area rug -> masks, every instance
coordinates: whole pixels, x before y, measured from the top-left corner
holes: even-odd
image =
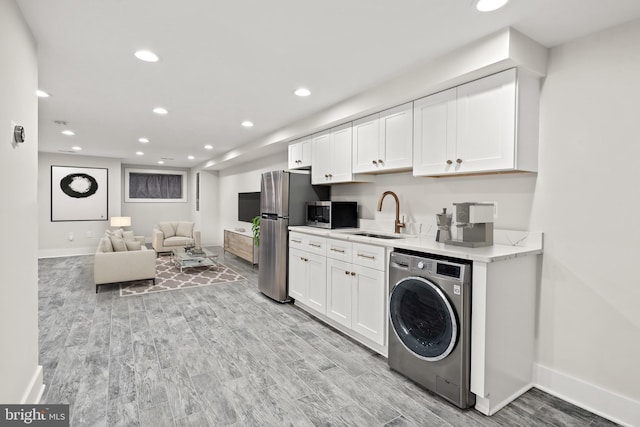
[[[244,280],[246,279],[236,272],[225,266],[219,263],[217,270],[212,267],[193,267],[184,269],[183,272],[171,262],[171,257],[167,256],[163,256],[156,259],[156,283],[154,286],[150,280],[125,283],[120,285],[120,297],[139,295],[199,287]]]

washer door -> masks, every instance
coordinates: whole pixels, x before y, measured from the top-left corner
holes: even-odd
[[[458,334],[458,325],[454,311],[447,298],[439,287],[427,279],[420,277],[406,277],[396,284],[390,296],[390,308],[389,315],[395,334],[407,349],[423,360],[432,361],[438,361],[448,356],[454,349]]]

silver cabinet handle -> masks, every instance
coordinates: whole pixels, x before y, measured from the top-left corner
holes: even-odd
[[[302,243],[301,240],[294,239],[290,240],[295,243]]]
[[[374,160],[371,162],[375,165],[376,165],[379,163],[375,160]]]
[[[333,177],[332,176],[332,174],[328,174],[329,178]]]
[[[460,164],[464,161],[463,160],[459,158],[455,161],[459,164]]]
[[[365,254],[358,253],[357,256],[360,257],[368,259],[375,260],[375,256],[363,255]]]
[[[354,272],[349,273],[352,275],[350,276],[354,276],[357,274]]]
[[[309,246],[315,247],[317,248],[321,248],[321,245],[320,244],[310,243],[309,242]]]
[[[450,160],[448,160],[446,161],[447,165],[451,165],[453,162]]]
[[[383,164],[384,162],[381,158],[380,160],[379,158],[378,163]]]
[[[349,275],[350,273],[347,271],[345,271],[345,275]]]
[[[330,176],[327,174],[324,175],[326,179],[327,178]]]
[[[345,253],[345,251],[340,249],[332,248],[330,248],[330,250],[336,252],[341,253]]]

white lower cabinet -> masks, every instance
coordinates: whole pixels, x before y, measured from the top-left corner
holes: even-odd
[[[353,244],[342,241],[327,239],[327,308],[326,313],[329,318],[382,346],[385,342],[386,289],[385,284],[385,248],[360,244]],[[332,250],[333,246],[342,247],[341,251],[335,254]],[[351,255],[351,260],[344,261],[344,253]],[[380,269],[368,267],[372,264]]]
[[[346,262],[328,258],[327,263],[327,316],[344,326],[351,328],[352,324],[352,287],[351,264]]]
[[[355,331],[377,343],[384,346],[386,336],[385,331],[386,331],[385,324],[386,318],[385,271],[382,271],[356,265],[353,265],[354,272],[351,297],[351,315],[352,319],[351,328]]]
[[[289,296],[305,307],[311,309],[320,319],[337,327],[349,335],[385,355],[387,303],[386,268],[387,259],[386,249],[382,247],[329,238],[324,238],[291,231],[289,239]]]
[[[289,296],[323,314],[326,314],[326,258],[325,256],[303,251],[298,249],[290,248],[289,255]]]

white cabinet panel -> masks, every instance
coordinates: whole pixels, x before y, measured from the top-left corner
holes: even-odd
[[[382,161],[381,168],[385,171],[398,170],[412,167],[413,131],[413,103],[408,103],[380,113],[380,150],[378,162]]]
[[[302,251],[290,247],[289,252],[289,276],[288,291],[290,297],[303,303],[306,303],[307,295],[307,289],[308,285],[307,280],[307,269],[305,260],[306,258],[306,253]]]
[[[454,88],[414,101],[414,142],[413,175],[425,175],[449,173],[455,169],[451,160],[455,151],[456,133],[456,89]]]
[[[350,263],[333,259],[327,259],[327,316],[332,319],[345,326],[351,328],[352,326],[352,277],[351,273],[352,268]]]
[[[311,254],[307,254],[307,272],[308,292],[307,305],[312,308],[321,313],[326,314],[326,263],[326,257],[321,255]]]
[[[329,183],[329,174],[332,169],[332,153],[331,134],[329,130],[313,135],[312,140],[312,167],[311,171],[313,184],[324,184]]]
[[[365,267],[354,265],[352,271],[356,274],[353,276],[352,293],[352,317],[351,328],[355,331],[372,340],[380,345],[384,345],[386,332],[385,324],[385,304],[386,300],[385,295],[385,272]]]
[[[346,182],[353,181],[352,168],[352,126],[350,122],[349,124],[332,129],[331,136],[331,146],[333,160],[330,179],[331,183]]]
[[[473,172],[489,170],[509,169],[514,167],[515,132],[516,112],[516,71],[514,69],[500,73],[457,87],[457,135],[456,152],[457,172]]]
[[[353,169],[354,173],[377,171],[379,166],[378,161],[379,157],[380,137],[380,125],[379,114],[375,114],[353,122]]]

